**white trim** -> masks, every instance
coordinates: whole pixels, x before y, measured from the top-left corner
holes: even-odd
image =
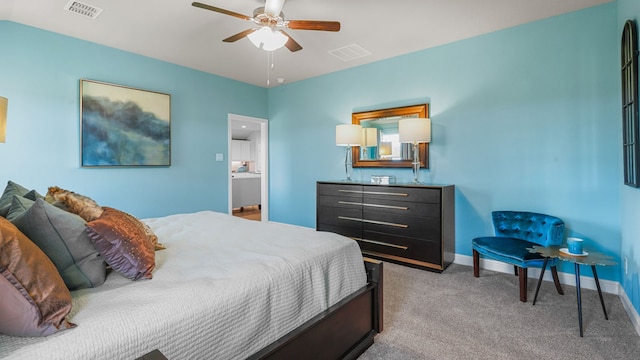
[[[608,293],[618,295],[629,318],[637,333],[640,335],[640,317],[628,297],[620,283],[613,281],[600,279],[601,291]],[[498,261],[489,259],[485,259],[480,257],[480,268],[503,273],[513,274],[513,265]],[[560,283],[566,285],[575,287],[575,274],[560,272],[558,274]],[[454,263],[473,267],[473,256],[455,254],[455,258]],[[596,290],[595,280],[591,277],[586,277],[581,275],[580,280],[581,288]],[[528,268],[528,278],[539,279],[540,268]],[[550,282],[553,281],[550,271],[546,271],[543,280]]]
[[[639,336],[640,334],[640,317],[638,313],[633,306],[622,286],[620,286],[620,291],[619,296],[624,308],[628,315],[632,324],[636,330]]]
[[[480,268],[500,272],[513,274],[513,265],[494,260],[486,259],[480,257]],[[600,279],[601,290],[606,293],[618,295],[620,286],[618,282]],[[558,272],[559,281],[562,284],[575,287],[575,274],[562,272]],[[583,276],[581,274],[580,279],[581,288],[596,290],[596,285],[593,277]],[[464,265],[473,266],[473,260],[472,256],[456,254],[455,257],[455,263]],[[528,268],[528,277],[531,278],[538,279],[540,274],[540,268]],[[543,280],[548,281],[553,281],[550,271],[546,271]]]
[[[227,153],[228,171],[228,213],[232,215],[232,187],[231,172],[232,166],[231,162],[232,142],[232,121],[237,120],[253,122],[260,124],[261,148],[261,222],[268,222],[269,216],[269,203],[268,205],[269,196],[268,192],[269,186],[268,181],[269,177],[268,150],[268,120],[266,119],[245,116],[230,113],[228,116],[228,149]]]

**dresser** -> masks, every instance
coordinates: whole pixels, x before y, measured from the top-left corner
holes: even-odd
[[[329,231],[350,237],[357,240],[364,255],[375,258],[434,271],[441,272],[453,262],[455,254],[455,187],[451,185],[415,185],[411,184],[381,185],[352,182],[317,182],[317,206],[316,229],[320,231]]]

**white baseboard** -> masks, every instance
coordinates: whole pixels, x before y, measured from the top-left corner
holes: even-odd
[[[623,288],[619,282],[599,279],[601,290],[607,293],[618,295],[637,333],[640,335],[640,316],[631,303]],[[513,274],[513,265],[508,264],[498,261],[487,259],[480,257],[480,268],[498,272]],[[570,273],[558,272],[559,280],[561,284],[575,287],[575,275]],[[596,290],[597,289],[594,278],[590,277],[581,276],[580,281],[581,288]],[[469,266],[473,266],[473,260],[472,256],[456,254],[454,263]],[[536,268],[528,268],[528,278],[538,279],[540,274],[540,269]],[[553,281],[551,273],[547,270],[542,280],[549,281]]]
[[[494,260],[486,259],[480,257],[480,268],[504,273],[509,273],[513,274],[513,265]],[[604,292],[619,295],[619,283],[612,281],[599,279],[601,290]],[[570,273],[558,272],[558,276],[561,284],[571,286],[575,286],[575,275]],[[594,278],[580,275],[580,280],[581,288],[597,290]],[[464,265],[473,266],[473,258],[470,256],[455,254],[455,263]],[[528,268],[528,277],[538,279],[540,274],[540,268]],[[547,270],[542,280],[549,281],[553,281],[551,272]]]
[[[637,333],[640,335],[640,317],[638,313],[633,306],[622,286],[620,286],[620,293],[618,294],[620,298],[624,308],[628,315]]]

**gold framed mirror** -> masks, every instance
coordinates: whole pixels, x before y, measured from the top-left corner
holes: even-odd
[[[363,129],[363,146],[352,147],[353,167],[379,167],[383,168],[412,167],[413,151],[412,144],[399,142],[398,121],[402,118],[429,118],[429,104],[415,105],[362,112],[352,113],[352,123],[361,125]],[[429,160],[429,143],[419,143],[420,168],[428,168]]]

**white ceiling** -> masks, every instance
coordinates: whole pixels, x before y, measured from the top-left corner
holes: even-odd
[[[67,35],[264,87],[270,77],[270,86],[278,86],[277,77],[288,83],[471,37],[612,1],[608,0],[331,0],[286,0],[283,10],[286,20],[328,20],[341,22],[341,30],[336,32],[289,30],[289,34],[304,48],[292,54],[285,48],[273,51],[274,69],[268,70],[268,53],[253,46],[247,38],[231,43],[222,43],[223,39],[251,27],[252,22],[191,6],[192,0],[79,0],[104,10],[95,20],[63,10],[69,0],[0,0],[0,20],[7,20]],[[255,8],[264,5],[264,0],[198,0],[206,4],[251,16]],[[370,56],[345,62],[327,52],[355,43],[371,52]]]

